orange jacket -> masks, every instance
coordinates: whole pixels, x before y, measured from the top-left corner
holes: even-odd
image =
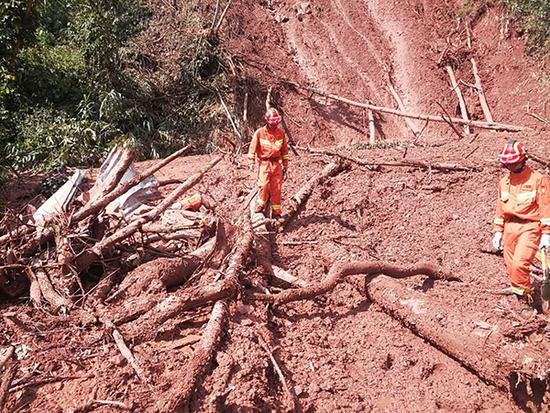
[[[253,162],[258,159],[261,160],[278,160],[282,159],[283,167],[287,167],[289,158],[288,151],[288,141],[284,131],[280,128],[276,128],[271,130],[264,126],[255,132],[248,151],[248,158]]]
[[[508,174],[499,180],[496,212],[494,222],[496,231],[503,231],[506,220],[515,217],[522,220],[533,221],[540,221],[543,233],[550,233],[550,182],[547,176],[533,170],[527,166],[522,172],[515,174]]]

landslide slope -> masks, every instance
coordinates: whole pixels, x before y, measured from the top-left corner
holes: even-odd
[[[283,109],[295,143],[339,150],[344,154],[371,161],[407,159],[484,166],[481,172],[444,172],[406,167],[383,167],[373,170],[355,165],[316,190],[303,212],[284,233],[273,236],[274,263],[309,283],[321,280],[334,261],[377,260],[400,264],[429,261],[440,265],[463,282],[430,281],[423,276],[397,281],[400,291],[421,296],[421,301],[408,300],[405,305],[422,314],[435,331],[472,337],[464,346],[486,338],[480,352],[490,353],[500,347],[489,331],[511,328],[518,322],[501,310],[500,298],[484,291],[507,285],[502,258],[479,251],[489,246],[495,187],[499,173],[494,154],[511,134],[474,130],[471,136],[460,138],[446,124],[415,122],[424,133],[415,141],[404,119],[376,113],[377,146],[369,147],[365,112],[293,87],[287,81],[302,83],[355,100],[396,108],[388,83],[393,84],[408,112],[442,114],[441,106],[452,115],[457,115],[457,101],[441,61],[451,50],[458,78],[473,84],[471,67],[460,51],[466,48],[466,33],[457,17],[461,2],[426,0],[392,1],[324,0],[297,2],[235,0],[223,26],[223,38],[237,67],[242,66],[238,91],[249,91],[249,127],[260,126],[267,88],[274,87],[274,103]],[[366,298],[363,277],[357,276],[317,299],[268,308],[262,303],[245,303],[231,308],[231,320],[213,366],[192,397],[192,411],[282,411],[285,390],[257,336],[269,335],[273,352],[302,411],[419,411],[519,411],[526,409],[548,411],[548,399],[535,406],[513,398],[511,394],[485,380],[478,373]],[[21,365],[29,373],[39,371],[69,378],[58,383],[44,383],[10,407],[22,411],[68,411],[91,398],[119,400],[137,411],[152,412],[165,390],[177,388],[195,344],[178,349],[176,341],[199,335],[210,311],[205,310],[163,327],[165,337],[130,347],[154,382],[152,387],[140,382],[105,335],[77,319],[58,316],[55,326],[40,311],[13,305],[2,309],[3,314],[17,312],[19,320],[47,320],[46,334],[8,323],[1,326],[5,343],[18,342],[27,345],[32,356]],[[537,156],[550,159],[546,126],[527,112],[546,118],[547,89],[540,64],[523,57],[523,40],[512,31],[501,36],[502,10],[490,9],[472,24],[473,49],[466,54],[476,59],[495,120],[530,127],[520,136]],[[256,181],[242,165],[224,160],[198,187],[217,201],[217,214],[230,219],[242,205],[241,197]],[[326,164],[327,158],[301,150],[292,157],[289,177],[284,186],[285,201]],[[160,180],[185,178],[205,164],[207,156],[178,160],[159,174]],[[472,118],[484,119],[475,91],[462,84]],[[549,352],[547,338],[533,333],[527,340],[538,345],[541,352]],[[245,93],[236,95],[233,107],[240,114]],[[215,2],[207,2],[204,13],[212,13]],[[94,411],[115,411],[113,406],[102,406]],[[511,342],[513,347],[524,342],[523,337]]]

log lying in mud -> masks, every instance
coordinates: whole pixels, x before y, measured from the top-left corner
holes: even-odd
[[[282,226],[285,228],[299,213],[304,207],[307,201],[315,188],[324,182],[330,177],[334,176],[345,169],[345,165],[341,162],[332,162],[325,167],[321,172],[312,178],[303,186],[299,190],[292,199],[292,203],[288,208],[288,212],[283,216]]]
[[[490,130],[514,132],[520,132],[526,129],[525,127],[502,123],[467,120],[453,117],[449,118],[441,116],[409,113],[398,110],[355,101],[333,94],[327,93],[310,87],[304,86],[294,82],[284,82],[295,87],[312,92],[316,94],[354,106],[371,110],[375,112],[392,114],[398,116],[428,121],[449,123],[450,122],[461,125],[466,125]]]
[[[252,294],[252,298],[280,305],[295,301],[310,299],[328,292],[334,289],[346,276],[366,274],[369,278],[382,274],[397,278],[404,278],[422,274],[427,275],[431,278],[438,279],[457,280],[440,271],[435,265],[428,263],[420,263],[415,265],[405,266],[401,266],[378,261],[361,261],[363,262],[341,263],[337,263],[333,265],[324,279],[319,283],[304,288],[290,289],[274,295],[258,294]]]
[[[223,298],[233,299],[237,291],[240,273],[252,248],[253,240],[253,233],[250,220],[247,214],[244,220],[244,231],[237,244],[226,271],[226,278],[220,283],[222,287],[219,291],[221,295],[214,305],[211,316],[198,345],[185,371],[181,387],[177,386],[172,387],[161,402],[157,406],[158,411],[163,412],[188,411],[188,405],[197,383],[202,379],[209,369],[215,353],[229,315],[228,301]],[[177,311],[174,315],[181,312]]]
[[[169,393],[164,395],[157,404],[157,411],[164,413],[170,413],[180,411],[189,411],[189,403],[197,383],[205,376],[210,368],[211,361],[213,359],[229,316],[228,305],[226,301],[222,300],[215,303],[210,318],[199,342],[190,360],[186,365],[185,372],[181,385],[173,386]]]
[[[485,322],[488,314],[478,313],[479,319],[475,319],[475,312],[464,312],[458,310],[447,301],[441,302],[427,294],[411,289],[400,283],[386,277],[380,277],[371,281],[366,288],[370,299],[393,317],[399,320],[414,332],[479,376],[484,381],[512,395],[521,408],[531,404],[541,407],[545,395],[550,397],[550,360],[548,356],[548,345],[544,346],[545,336],[542,340],[516,341],[504,337],[502,327]]]

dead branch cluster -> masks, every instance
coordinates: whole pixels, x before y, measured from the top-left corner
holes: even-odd
[[[14,298],[28,293],[34,306],[48,308],[54,312],[61,310],[69,311],[76,303],[90,295],[107,296],[115,278],[119,278],[140,264],[158,257],[183,257],[201,244],[214,233],[216,223],[213,215],[204,208],[202,212],[184,210],[188,203],[181,196],[200,181],[204,174],[222,159],[217,156],[202,170],[180,184],[163,199],[160,194],[158,180],[154,177],[154,172],[188,151],[187,146],[140,174],[133,165],[134,155],[130,149],[115,147],[104,162],[94,182],[86,176],[85,171],[78,170],[62,187],[36,210],[17,221],[3,222],[0,239],[0,291]],[[200,206],[201,194],[196,194],[194,208]]]

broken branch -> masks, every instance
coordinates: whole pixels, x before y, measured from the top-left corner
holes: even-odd
[[[442,273],[434,264],[424,263],[408,266],[400,266],[379,261],[362,261],[364,262],[341,263],[337,263],[332,266],[327,275],[322,281],[315,285],[308,287],[296,289],[290,289],[274,295],[258,294],[252,294],[253,298],[279,305],[295,301],[310,299],[328,292],[332,290],[347,276],[364,274],[367,276],[375,276],[383,274],[396,278],[403,278],[423,274],[435,279],[451,279],[450,277]]]
[[[444,118],[440,116],[420,114],[415,114],[407,113],[402,111],[375,105],[354,101],[334,94],[326,93],[317,89],[301,85],[295,82],[286,81],[285,83],[287,83],[295,87],[312,92],[316,94],[354,106],[372,110],[376,112],[392,114],[398,116],[437,122],[447,122]],[[526,129],[525,127],[517,126],[509,124],[490,122],[475,121],[471,120],[467,121],[463,119],[453,117],[448,120],[456,124],[473,126],[475,127],[500,131],[520,132]]]

